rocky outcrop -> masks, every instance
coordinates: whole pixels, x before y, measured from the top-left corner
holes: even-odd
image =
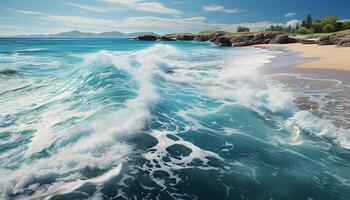
[[[172,35],[172,38],[179,41],[189,41],[194,40],[195,36],[196,35],[190,34],[174,34],[176,35]]]
[[[294,38],[290,38],[287,34],[282,34],[284,35],[276,35],[270,42],[270,44],[282,44],[295,43],[298,41]]]
[[[260,44],[277,44],[298,43],[307,44],[330,45],[336,45],[339,47],[350,47],[350,37],[346,37],[340,38],[334,34],[334,35],[325,36],[318,38],[294,38],[289,36],[288,34],[276,32],[269,32],[265,33],[241,33],[231,34],[219,33],[204,35],[196,35],[187,33],[177,34],[170,34],[161,36],[149,35],[145,35],[135,38],[139,40],[153,41],[157,40],[168,41],[189,41],[196,40],[194,41],[204,42],[209,41],[216,45],[221,46],[227,46],[238,47],[255,45]]]
[[[350,47],[350,37],[348,38],[339,39],[338,44],[337,42],[337,47]]]
[[[213,35],[198,35],[196,36],[195,36],[194,40],[200,42],[205,42],[210,40],[210,39],[214,37]]]
[[[336,35],[331,35],[329,36],[323,36],[318,39],[318,45],[334,45],[338,43],[338,37],[337,39]]]
[[[215,45],[222,46],[231,46],[231,40],[230,36],[221,36],[219,37],[215,40],[213,41]]]
[[[174,37],[168,36],[164,35],[166,36],[161,36],[160,35],[159,40],[166,41],[176,41],[176,39],[172,38]]]
[[[143,36],[139,36],[135,39],[139,40],[148,41],[154,41],[158,40],[158,37],[154,35],[141,35]]]
[[[304,44],[316,44],[320,41],[317,39],[298,39],[298,42]]]

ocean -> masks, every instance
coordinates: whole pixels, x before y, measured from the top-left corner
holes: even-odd
[[[0,199],[152,199],[167,200],[174,199],[225,200],[241,199],[264,200],[324,200],[350,199],[350,115],[350,87],[340,81],[306,77],[288,74],[265,74],[260,71],[283,52],[276,50],[249,48],[225,48],[212,46],[208,43],[184,42],[151,42],[128,39],[40,39],[2,38],[0,45]]]

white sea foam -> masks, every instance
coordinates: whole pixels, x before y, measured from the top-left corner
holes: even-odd
[[[182,169],[193,168],[196,166],[189,165],[196,159],[200,160],[203,163],[199,166],[195,167],[197,168],[207,170],[213,169],[218,170],[217,168],[209,165],[208,166],[209,158],[215,158],[221,161],[221,158],[215,153],[201,149],[190,142],[185,141],[179,138],[180,139],[176,141],[171,139],[166,135],[171,134],[171,132],[153,131],[149,134],[158,140],[158,144],[152,148],[156,151],[149,151],[143,154],[143,157],[149,161],[150,165],[144,163],[143,169],[149,171],[151,179],[165,190],[166,186],[163,179],[159,179],[154,176],[155,172],[160,171],[166,172],[169,176],[170,179],[174,179],[176,185],[180,180],[180,179],[175,172]],[[167,149],[173,145],[181,145],[191,150],[190,154],[185,156],[177,156],[177,158],[171,157]],[[169,161],[167,163],[162,159],[168,157]]]
[[[126,102],[124,107],[90,123],[85,123],[60,134],[53,134],[49,127],[41,133],[36,133],[26,152],[27,157],[55,143],[56,143],[56,152],[47,158],[43,158],[24,165],[5,178],[7,184],[3,186],[6,194],[15,194],[29,188],[41,187],[35,183],[43,179],[69,183],[81,178],[80,171],[86,167],[105,169],[109,169],[122,163],[124,157],[130,152],[131,147],[123,142],[124,139],[130,137],[142,129],[145,123],[150,117],[150,110],[157,101],[158,96],[152,82],[152,76],[159,71],[158,67],[162,62],[166,62],[165,57],[174,53],[175,49],[169,46],[157,45],[155,46],[138,52],[134,52],[121,58],[117,57],[110,53],[106,52],[101,52],[93,55],[85,60],[85,65],[92,62],[100,61],[104,64],[109,65],[113,65],[127,71],[139,84],[138,92],[136,97]],[[93,133],[83,137],[74,143],[69,144],[69,138],[88,130]],[[53,124],[46,121],[45,124],[50,127]],[[58,121],[57,120],[49,118],[48,120]]]

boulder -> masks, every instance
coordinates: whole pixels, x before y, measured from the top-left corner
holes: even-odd
[[[273,38],[274,38],[278,35],[282,33],[276,32],[267,32],[269,33],[264,33],[264,42],[262,43],[267,44],[269,44]]]
[[[337,39],[336,35],[331,35],[329,36],[323,36],[319,38],[318,45],[334,45],[338,43],[338,37]]]
[[[139,40],[150,41],[154,41],[158,39],[158,37],[154,35],[141,35],[143,36],[139,36],[135,39]]]
[[[340,39],[337,44],[337,47],[350,47],[350,38],[342,38],[344,39]]]
[[[230,42],[231,42],[231,46],[238,47],[243,46],[247,46],[251,45],[250,41],[254,39],[254,35],[252,34],[238,34],[240,35],[235,35],[231,37]]]
[[[284,44],[291,43],[295,43],[298,41],[294,38],[290,38],[288,35],[284,34],[282,35],[276,35],[270,42],[270,44]]]
[[[214,44],[218,45],[219,46],[231,46],[231,38],[226,36],[221,36],[217,38],[214,42]]]
[[[253,45],[266,43],[265,42],[265,38],[264,34],[260,33],[261,34],[255,34],[253,38],[252,39],[248,41],[249,45]]]

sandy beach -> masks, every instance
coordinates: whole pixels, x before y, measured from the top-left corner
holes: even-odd
[[[259,47],[263,48],[274,47],[281,48],[292,51],[297,52],[301,57],[306,58],[318,58],[312,61],[299,64],[295,66],[296,68],[311,69],[316,69],[337,70],[350,72],[350,48],[340,48],[333,45],[325,46],[321,46],[314,44],[306,45],[298,43],[291,44],[273,44],[259,45],[255,45],[255,47]]]

